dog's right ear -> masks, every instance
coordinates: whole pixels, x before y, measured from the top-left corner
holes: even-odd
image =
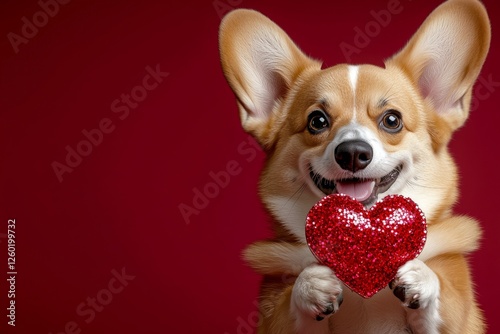
[[[421,95],[434,109],[438,118],[448,127],[435,127],[433,136],[439,142],[447,142],[452,132],[464,124],[469,114],[473,85],[479,74],[488,52],[491,36],[489,19],[485,8],[480,1],[462,0],[448,0],[442,4],[431,13],[405,47],[391,59],[387,62],[387,66],[395,65],[402,69],[416,85]]]
[[[273,140],[271,132],[274,114],[293,83],[304,69],[312,67],[320,69],[322,64],[305,56],[283,30],[265,16],[253,10],[237,9],[226,15],[221,24],[219,34],[219,44],[222,67],[227,80],[237,99],[242,125],[245,131],[253,135],[264,148],[270,148]]]

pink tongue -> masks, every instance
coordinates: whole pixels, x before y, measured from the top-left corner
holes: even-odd
[[[365,181],[363,182],[354,182],[348,183],[338,182],[336,186],[337,188],[337,192],[345,194],[355,198],[360,202],[366,200],[371,194],[373,190],[375,183],[374,181]]]

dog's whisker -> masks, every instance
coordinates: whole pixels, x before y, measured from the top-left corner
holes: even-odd
[[[299,189],[299,191],[298,195],[293,204],[292,207],[296,207],[295,206],[302,195],[304,191],[306,185],[304,182]],[[291,210],[290,213],[291,215]]]
[[[301,182],[299,186],[287,200],[283,203],[282,208],[283,208],[287,207],[290,201],[294,199],[294,197],[296,197],[292,206],[292,208],[293,208],[298,200],[301,196],[304,190],[306,185],[305,180],[306,176],[304,175],[300,175],[299,179],[298,179],[294,182]]]
[[[438,190],[447,189],[444,187],[435,186],[420,184],[414,181],[409,180],[406,182],[409,186],[422,188],[427,189],[433,189]]]

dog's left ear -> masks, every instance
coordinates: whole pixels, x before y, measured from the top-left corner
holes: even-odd
[[[273,145],[272,123],[275,115],[288,92],[293,84],[304,70],[311,68],[320,69],[322,64],[305,55],[294,43],[284,31],[268,18],[256,11],[243,9],[237,9],[226,15],[221,24],[219,36],[220,54],[222,67],[227,80],[237,98],[242,126],[244,130],[253,135],[266,150]]]
[[[486,10],[478,0],[448,0],[432,12],[406,46],[398,53],[386,62],[386,66],[396,65],[404,71],[417,86],[423,98],[427,100],[435,110],[441,120],[447,123],[450,133],[463,125],[469,113],[473,85],[478,76],[489,49],[490,39],[490,25]]]

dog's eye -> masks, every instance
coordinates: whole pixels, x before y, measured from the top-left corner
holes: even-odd
[[[309,114],[308,119],[308,131],[312,134],[318,134],[322,132],[327,129],[330,125],[328,116],[321,110],[314,110]]]
[[[387,132],[392,133],[396,133],[400,131],[401,131],[403,124],[401,115],[398,111],[394,110],[388,110],[383,116],[380,123],[381,128]]]

